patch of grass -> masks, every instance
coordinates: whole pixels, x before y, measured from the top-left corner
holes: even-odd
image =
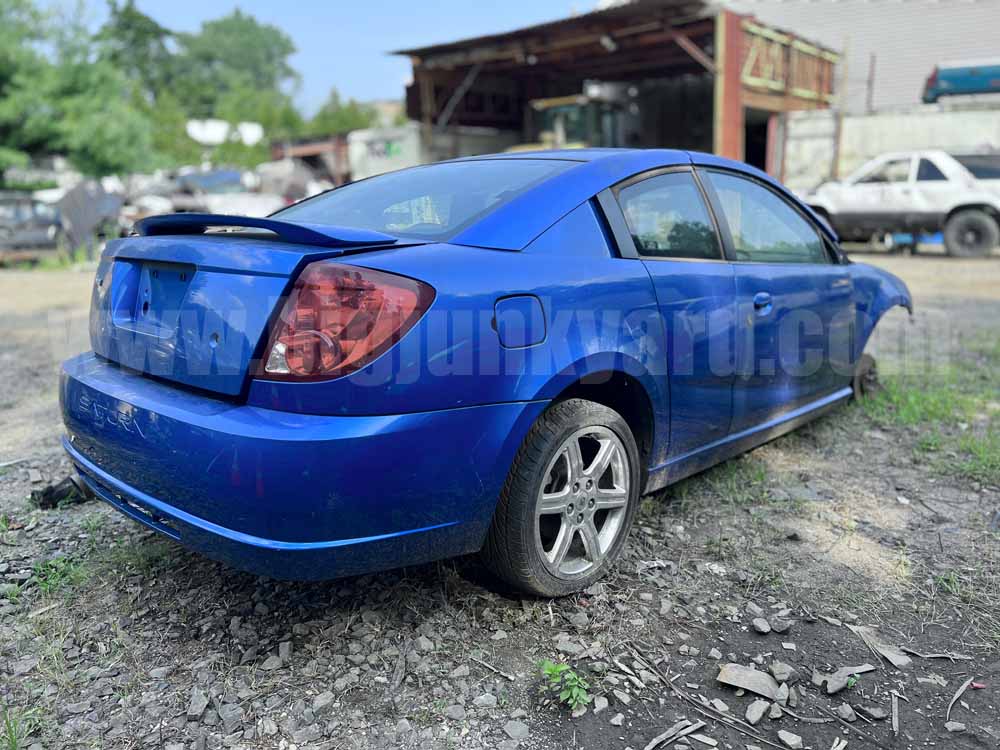
[[[740,507],[766,503],[771,498],[768,486],[768,475],[767,466],[760,460],[751,455],[745,455],[728,461],[709,471],[694,481],[704,482],[712,493],[719,496],[726,504]]]
[[[3,750],[20,750],[27,747],[27,738],[39,727],[38,713],[37,709],[19,710],[2,706],[0,710],[0,740]]]
[[[975,408],[975,399],[959,387],[958,378],[954,372],[943,372],[921,382],[912,378],[890,377],[882,381],[883,390],[873,398],[865,399],[862,403],[867,414],[878,422],[908,426],[946,422],[967,418]]]
[[[944,443],[944,439],[940,432],[935,431],[924,434],[919,438],[915,447],[915,451],[920,454],[935,453],[941,451]]]
[[[543,681],[542,692],[554,695],[557,701],[567,706],[572,710],[585,706],[591,702],[592,698],[589,692],[590,683],[566,664],[543,660],[538,665]]]
[[[154,538],[128,542],[118,541],[109,549],[105,561],[118,571],[124,570],[146,574],[152,572],[162,565],[167,558],[174,552],[173,545]]]
[[[960,594],[962,587],[962,580],[960,574],[956,571],[950,570],[934,577],[934,583],[936,587],[944,593],[956,596]]]
[[[996,603],[1000,598],[1000,554],[994,541],[985,537],[975,543],[969,557],[975,560],[975,564],[943,570],[926,576],[927,584],[916,594],[924,601],[944,609],[960,612],[963,619],[970,624],[970,634],[963,633],[957,646],[981,650],[994,655],[1000,647],[1000,615]],[[979,638],[975,643],[967,641],[968,636],[974,634]]]
[[[1000,430],[990,428],[984,435],[966,434],[960,438],[958,447],[963,456],[954,465],[955,473],[985,484],[995,484],[1000,483]]]
[[[76,586],[85,580],[87,576],[86,570],[82,564],[68,557],[59,557],[38,563],[34,566],[32,579],[42,593],[49,594],[59,590]]]
[[[83,518],[80,526],[86,535],[88,548],[93,551],[98,547],[101,539],[100,533],[106,524],[106,517],[99,513],[92,513]]]

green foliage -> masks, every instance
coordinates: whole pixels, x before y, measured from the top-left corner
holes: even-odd
[[[869,415],[878,421],[908,426],[953,421],[968,415],[972,404],[970,397],[957,386],[955,373],[942,373],[935,378],[929,377],[918,383],[902,378],[887,378],[882,382],[883,390],[876,396],[862,402]]]
[[[179,100],[185,102],[191,116],[200,118],[216,116],[220,101],[236,89],[260,95],[266,92],[279,92],[298,81],[298,76],[288,63],[288,57],[296,51],[291,39],[277,27],[262,23],[237,9],[228,16],[203,23],[198,34],[176,34],[180,50],[175,57],[176,76],[172,81],[172,89]]]
[[[589,692],[590,683],[564,663],[556,663],[549,660],[544,660],[537,664],[544,680],[542,691],[553,694],[559,702],[574,710],[590,703],[592,698]]]
[[[239,166],[254,166],[269,157],[269,143],[301,137],[306,124],[290,98],[299,77],[287,61],[295,50],[291,39],[282,31],[238,10],[224,17],[204,23],[198,33],[178,33],[164,27],[137,8],[135,0],[109,0],[108,20],[93,34],[82,21],[83,5],[72,11],[39,11],[40,0],[0,0],[0,170],[25,166],[33,156],[64,154],[79,171],[95,176],[196,163],[206,158]],[[257,121],[264,127],[265,141],[252,147],[230,142],[212,152],[187,137],[186,121],[213,116],[233,122]],[[356,128],[371,123],[369,110],[351,101],[342,112],[333,112],[334,122]]]
[[[134,0],[127,0],[120,6],[116,0],[108,0],[109,17],[95,37],[99,59],[109,62],[138,87],[145,100],[151,102],[159,100],[160,96],[167,92],[176,73],[174,60],[168,46],[172,33],[136,8]]]
[[[347,133],[352,130],[363,129],[371,127],[376,123],[377,114],[373,108],[350,99],[346,103],[342,102],[337,90],[333,88],[326,102],[309,122],[305,132],[307,136],[319,138],[337,134]]]
[[[86,577],[86,572],[79,562],[67,557],[58,557],[36,564],[33,569],[33,579],[39,590],[43,593],[48,594],[64,588],[72,587],[82,582]]]
[[[3,750],[20,750],[27,747],[26,740],[37,728],[39,723],[37,710],[18,711],[4,705],[0,710],[0,740]]]
[[[959,474],[983,483],[1000,483],[1000,430],[992,428],[983,435],[971,434],[963,435],[959,442],[959,446],[962,456],[955,467]]]

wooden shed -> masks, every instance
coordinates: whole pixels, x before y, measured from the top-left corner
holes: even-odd
[[[611,111],[619,124],[610,137],[605,126],[601,145],[686,148],[708,151],[749,162],[780,175],[781,149],[780,114],[788,111],[829,107],[834,95],[834,69],[839,56],[834,51],[706,0],[637,0],[551,22],[486,36],[398,51],[411,59],[414,77],[406,98],[408,116],[422,123],[427,143],[454,125],[481,126],[522,132],[526,145],[539,138],[531,122],[542,112],[587,101],[615,101],[596,111],[595,121],[606,125]]]

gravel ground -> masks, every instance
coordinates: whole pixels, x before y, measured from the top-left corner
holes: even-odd
[[[70,468],[60,451],[55,377],[57,361],[85,347],[89,272],[0,272],[0,384],[0,747],[634,748],[641,750],[674,726],[682,736],[663,739],[660,748],[835,747],[954,747],[985,748],[1000,745],[1000,321],[1000,262],[875,256],[867,258],[905,277],[916,297],[916,318],[893,312],[874,343],[884,390],[860,404],[847,405],[804,429],[644,500],[627,553],[608,579],[579,596],[550,601],[512,597],[488,585],[472,561],[461,560],[321,584],[286,584],[243,574],[191,554],[91,501],[43,511],[28,503],[28,494],[66,476]],[[538,662],[563,662],[589,684],[590,703],[576,716],[543,690]],[[755,668],[767,701],[716,680],[726,663]],[[873,651],[854,628],[877,641]]]

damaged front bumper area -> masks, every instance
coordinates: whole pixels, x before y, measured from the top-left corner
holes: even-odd
[[[88,489],[129,517],[206,555],[247,571],[282,579],[325,579],[429,561],[477,550],[485,536],[500,489],[516,450],[544,403],[509,403],[410,414],[371,416],[321,416],[279,412],[235,403],[167,385],[122,369],[89,353],[65,362],[61,376],[60,400],[67,433],[63,444]]]

